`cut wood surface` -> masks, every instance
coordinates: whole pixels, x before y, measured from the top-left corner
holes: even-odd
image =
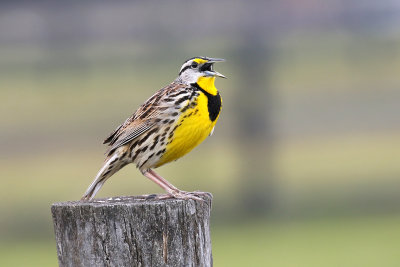
[[[119,197],[95,200],[91,202],[84,202],[80,201],[56,203],[51,206],[56,237],[59,266],[212,266],[211,242],[209,224],[212,198],[210,194],[201,195],[203,201],[197,200],[166,199],[162,200],[143,197]]]

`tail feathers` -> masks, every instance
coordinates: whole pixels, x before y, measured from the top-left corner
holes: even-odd
[[[81,200],[91,201],[92,200],[108,178],[110,177],[124,166],[118,160],[118,156],[119,155],[115,154],[113,156],[108,159],[98,173],[96,177],[90,185],[83,196]]]

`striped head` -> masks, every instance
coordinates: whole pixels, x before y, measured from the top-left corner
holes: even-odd
[[[180,70],[178,80],[183,83],[188,84],[197,83],[200,78],[205,77],[219,77],[226,78],[226,77],[213,69],[213,64],[217,62],[222,62],[226,60],[217,58],[199,57],[194,57],[184,62]]]

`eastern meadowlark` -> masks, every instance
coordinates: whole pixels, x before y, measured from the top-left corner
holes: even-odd
[[[220,113],[222,105],[221,97],[214,84],[216,77],[226,77],[213,69],[213,63],[224,61],[223,59],[203,57],[195,57],[185,61],[180,70],[179,75],[174,82],[158,91],[140,106],[138,110],[114,131],[103,143],[109,145],[104,164],[82,198],[82,200],[92,200],[107,179],[129,163],[134,163],[142,174],[160,186],[167,192],[169,197],[188,199],[198,199],[194,193],[187,192],[180,190],[156,173],[153,169],[182,157],[203,141],[206,137],[212,134]]]

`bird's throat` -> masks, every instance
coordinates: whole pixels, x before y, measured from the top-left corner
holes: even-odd
[[[215,81],[215,77],[200,77],[197,82],[197,85],[202,89],[208,93],[212,95],[217,95],[218,93],[217,89],[216,88],[214,83]]]

